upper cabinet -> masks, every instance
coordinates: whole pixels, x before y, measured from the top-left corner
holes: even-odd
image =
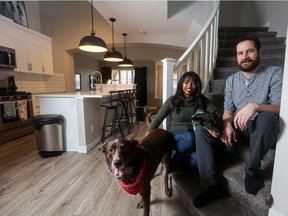
[[[7,46],[15,49],[16,53],[16,66],[15,71],[20,72],[32,73],[39,74],[52,75],[53,73],[52,45],[52,41],[51,38],[37,32],[14,23],[8,19],[0,15],[0,45]],[[7,27],[9,31],[4,31],[2,26]]]
[[[19,28],[14,28],[14,34],[16,54],[16,60],[17,66],[14,70],[21,72],[37,73],[44,74],[53,74],[53,66],[52,53],[51,38],[48,37],[20,26]]]
[[[13,33],[13,25],[11,24],[14,24],[12,20],[0,15],[0,45],[3,46],[13,48],[15,48],[14,43],[14,41],[12,37]]]

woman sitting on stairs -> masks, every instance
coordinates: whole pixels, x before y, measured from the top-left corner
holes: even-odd
[[[217,108],[201,93],[202,87],[200,78],[196,73],[191,71],[183,74],[178,83],[176,93],[165,101],[158,113],[151,123],[147,133],[148,134],[150,129],[158,128],[164,119],[169,115],[171,115],[171,121],[167,130],[171,132],[175,140],[175,146],[172,147],[176,152],[172,159],[172,167],[187,166],[194,169],[196,168],[200,176],[201,183],[207,186],[207,190],[202,194],[196,197],[192,204],[197,207],[201,207],[222,196],[224,193],[218,181],[215,159],[216,145],[216,140],[205,130],[203,126],[197,125],[194,132],[191,122],[191,117],[200,108],[207,112],[213,113]],[[222,147],[225,146],[220,142],[219,142]],[[196,159],[195,154],[197,157],[197,164]]]

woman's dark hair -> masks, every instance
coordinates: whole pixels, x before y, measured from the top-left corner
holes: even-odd
[[[186,80],[191,78],[194,83],[195,81],[196,87],[196,88],[194,92],[192,93],[192,97],[194,97],[196,101],[196,110],[201,107],[202,107],[202,109],[206,110],[206,102],[205,98],[202,94],[201,92],[202,88],[202,83],[200,77],[195,72],[191,71],[187,72],[186,72],[183,74],[178,82],[176,92],[172,99],[172,104],[173,108],[176,108],[176,112],[179,113],[181,110],[181,106],[185,105],[184,104],[184,100],[185,100],[183,89],[182,86],[185,81]]]

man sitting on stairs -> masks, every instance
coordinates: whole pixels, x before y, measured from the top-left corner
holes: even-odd
[[[279,117],[282,85],[283,73],[283,68],[274,66],[266,66],[260,65],[261,49],[261,44],[258,38],[245,37],[240,40],[236,46],[237,63],[241,71],[230,76],[226,81],[224,104],[224,110],[223,119],[224,127],[221,139],[226,145],[231,146],[242,138],[247,138],[249,145],[249,150],[250,154],[248,159],[245,163],[245,189],[247,193],[256,195],[259,190],[264,187],[264,182],[259,175],[260,171],[261,161],[271,148],[275,148],[279,129]]]

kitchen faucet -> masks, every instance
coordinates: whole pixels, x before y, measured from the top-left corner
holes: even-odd
[[[96,82],[95,84],[95,88],[96,92],[98,90],[100,90],[100,92],[103,92],[102,78],[102,74],[98,71],[94,71],[92,74],[92,81],[94,76],[96,77],[95,74],[97,75],[97,73],[100,77],[100,79],[101,85],[99,89],[96,88]]]

